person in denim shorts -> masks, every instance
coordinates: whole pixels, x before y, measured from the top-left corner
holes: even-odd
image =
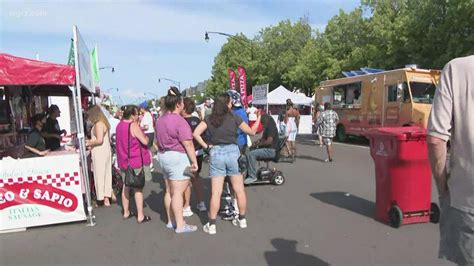
[[[203,228],[204,232],[211,234],[216,234],[216,220],[219,209],[224,180],[227,175],[229,177],[236,196],[240,212],[239,217],[233,220],[233,225],[243,228],[247,228],[247,222],[245,217],[246,209],[246,196],[244,188],[243,177],[240,171],[238,161],[240,155],[240,151],[237,142],[237,130],[240,129],[245,133],[254,136],[260,123],[260,115],[258,115],[257,121],[251,128],[243,121],[241,117],[232,113],[232,104],[230,95],[227,92],[218,96],[214,103],[214,106],[210,115],[198,125],[193,134],[194,138],[206,149],[209,150],[210,158],[209,172],[210,172],[212,191],[210,204],[209,221]],[[206,143],[201,136],[207,130],[210,136],[209,143]]]
[[[160,167],[165,181],[166,189],[164,197],[164,203],[168,218],[167,228],[171,229],[175,228],[175,233],[186,233],[196,231],[197,227],[193,225],[189,225],[184,221],[183,214],[184,194],[190,183],[190,179],[193,174],[198,168],[194,146],[192,142],[193,138],[191,129],[186,121],[180,114],[184,108],[183,99],[179,91],[176,87],[172,87],[168,90],[168,94],[165,98],[164,103],[166,111],[156,122],[156,137],[158,144],[158,154]]]

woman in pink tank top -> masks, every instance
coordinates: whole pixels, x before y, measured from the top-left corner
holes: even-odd
[[[122,170],[122,176],[125,176],[125,171],[129,165],[138,172],[143,167],[146,176],[152,176],[149,167],[151,159],[147,146],[148,138],[139,127],[138,120],[139,115],[138,108],[133,105],[128,105],[123,107],[123,118],[117,126],[116,131],[116,144],[118,164],[120,169]],[[143,208],[143,190],[134,188],[134,193],[137,212],[137,222],[140,223],[151,221],[151,216],[144,215]],[[122,193],[123,218],[127,219],[135,215],[129,211],[129,202],[130,188],[124,185]],[[130,139],[130,156],[128,156],[128,149],[129,137]]]

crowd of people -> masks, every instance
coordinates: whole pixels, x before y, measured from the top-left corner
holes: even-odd
[[[217,234],[216,221],[220,207],[224,184],[227,180],[231,185],[238,214],[233,219],[232,223],[239,228],[247,228],[246,210],[247,201],[244,185],[257,181],[257,160],[275,158],[281,137],[287,139],[285,156],[295,161],[296,153],[295,140],[299,124],[299,111],[292,102],[288,99],[286,112],[281,114],[277,122],[268,114],[264,114],[250,103],[246,109],[242,103],[240,94],[235,91],[229,91],[216,97],[211,105],[211,99],[206,99],[201,109],[197,111],[195,101],[191,98],[183,97],[177,87],[171,87],[161,101],[158,115],[154,117],[146,108],[133,105],[122,106],[117,119],[110,114],[107,109],[97,105],[90,106],[86,114],[86,130],[88,137],[85,144],[90,152],[95,200],[107,208],[117,201],[112,185],[114,159],[116,154],[116,165],[122,178],[126,179],[131,176],[145,179],[140,186],[131,185],[125,180],[121,193],[122,213],[123,219],[136,218],[137,223],[151,222],[151,217],[145,214],[143,208],[144,202],[143,188],[145,181],[152,180],[153,158],[157,159],[165,186],[164,203],[167,219],[167,228],[172,229],[177,233],[186,233],[196,231],[198,226],[186,224],[184,218],[193,215],[190,204],[191,190],[197,196],[197,211],[208,211],[208,220],[203,229],[206,233]],[[68,132],[60,129],[57,119],[61,113],[57,105],[51,105],[47,114],[39,114],[33,117],[33,128],[28,137],[25,147],[25,157],[44,156],[60,147],[61,136]],[[205,155],[208,157],[211,182],[211,195],[208,209],[205,203],[202,182],[200,175]],[[331,131],[327,127],[334,118],[332,113],[327,113],[331,107],[326,106],[326,111],[321,113],[317,121],[325,145],[330,145]],[[247,172],[244,177],[239,160],[243,155]],[[130,198],[133,194],[136,207],[130,209]],[[332,153],[327,160],[332,161]]]
[[[192,215],[190,208],[191,186],[197,197],[199,211],[206,211],[202,185],[199,177],[205,152],[209,157],[209,174],[211,178],[211,195],[208,218],[202,230],[209,234],[217,234],[216,221],[225,178],[229,177],[238,204],[239,214],[232,222],[236,227],[247,228],[246,212],[247,200],[244,185],[256,181],[256,159],[275,157],[279,138],[287,138],[286,151],[288,156],[294,160],[296,156],[295,140],[299,124],[299,113],[291,101],[287,101],[286,113],[279,115],[278,126],[270,115],[264,114],[251,105],[245,110],[236,91],[231,91],[218,95],[212,107],[208,99],[199,113],[193,99],[183,97],[177,88],[171,87],[161,102],[160,118],[154,119],[146,109],[131,105],[123,106],[120,113],[120,121],[112,124],[101,107],[96,105],[89,108],[87,116],[91,129],[86,145],[91,151],[96,197],[106,206],[117,200],[112,190],[112,153],[111,132],[115,132],[117,162],[123,176],[135,175],[151,181],[152,155],[156,152],[165,185],[164,202],[167,218],[167,228],[175,230],[177,234],[197,231],[197,226],[186,224],[184,217]],[[473,237],[472,162],[472,153],[461,148],[473,143],[472,123],[464,124],[464,113],[469,111],[469,97],[460,97],[468,94],[472,72],[465,71],[474,63],[474,56],[451,61],[444,69],[439,87],[436,93],[428,129],[428,138],[430,159],[441,202],[440,257],[464,265],[472,265],[474,258],[472,251]],[[58,118],[61,112],[57,105],[51,105],[46,114],[37,114],[32,117],[32,127],[25,145],[24,158],[47,155],[49,151],[59,150],[61,137],[68,133],[59,127]],[[328,102],[315,107],[314,123],[319,144],[327,147],[327,162],[333,162],[332,139],[335,135],[339,117]],[[151,221],[151,217],[144,214],[143,201],[143,187],[133,187],[136,209],[136,214],[130,210],[130,188],[125,181],[122,191],[122,211],[123,219],[134,217],[139,224]],[[243,176],[239,167],[239,158],[242,154],[247,157],[248,176]],[[447,168],[447,140],[451,140],[451,173]],[[248,137],[262,134],[259,138],[253,141]],[[249,146],[256,148],[246,151]],[[454,81],[458,86],[452,87]]]

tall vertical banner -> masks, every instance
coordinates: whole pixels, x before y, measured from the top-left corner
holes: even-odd
[[[79,80],[81,85],[83,86],[92,93],[95,93],[95,90],[93,86],[93,81],[91,63],[91,58],[89,50],[77,27],[74,27],[75,31],[74,39],[75,45],[74,47],[75,57],[74,61],[77,69],[78,66],[78,70],[75,76],[79,76]]]
[[[71,65],[73,66],[75,65],[74,48],[74,39],[71,39],[71,43],[69,53],[67,65]]]
[[[247,107],[247,92],[246,94],[247,88],[247,74],[245,68],[239,65],[238,67],[239,81],[240,91],[242,104],[246,107]]]
[[[92,73],[93,79],[94,89],[96,93],[100,91],[100,79],[99,68],[98,55],[98,51],[97,44],[92,51],[91,54],[91,63]]]
[[[230,89],[232,90],[236,90],[236,73],[230,68],[228,68],[228,72],[230,84]]]

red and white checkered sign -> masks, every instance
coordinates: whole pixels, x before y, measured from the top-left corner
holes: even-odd
[[[52,174],[23,177],[11,178],[4,179],[0,179],[0,188],[6,185],[10,185],[26,183],[36,183],[44,185],[50,185],[57,188],[65,187],[75,185],[80,185],[80,176],[78,172],[74,172],[72,173],[67,173],[51,175]]]

